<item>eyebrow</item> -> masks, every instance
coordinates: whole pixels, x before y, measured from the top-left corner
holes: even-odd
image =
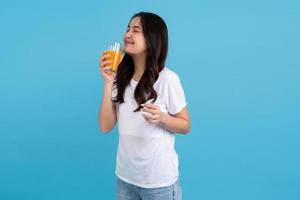
[[[134,28],[141,29],[141,27],[137,25],[135,25],[131,27]],[[128,25],[128,28],[130,28],[130,25]]]

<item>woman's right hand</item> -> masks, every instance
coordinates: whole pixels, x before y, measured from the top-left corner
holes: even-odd
[[[109,57],[109,55],[102,53],[102,55],[99,61],[100,61],[99,68],[101,74],[106,84],[107,83],[113,84],[116,74],[115,72],[111,71],[111,67],[107,64],[109,64],[113,61],[109,60],[106,60],[107,57]]]

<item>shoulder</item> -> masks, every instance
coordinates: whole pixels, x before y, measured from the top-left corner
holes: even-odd
[[[160,81],[166,82],[164,81],[170,81],[179,80],[179,77],[177,73],[170,69],[166,67],[164,67],[164,69],[159,73],[159,77]]]

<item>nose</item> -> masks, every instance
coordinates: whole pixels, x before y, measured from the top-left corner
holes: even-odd
[[[125,38],[131,38],[131,32],[129,31],[125,33]]]

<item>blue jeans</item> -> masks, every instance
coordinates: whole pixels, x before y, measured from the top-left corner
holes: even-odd
[[[117,177],[117,200],[181,200],[182,198],[182,193],[179,180],[178,180],[173,184],[169,186],[165,187],[155,188],[144,188],[136,186],[132,184],[130,184],[122,180]]]

